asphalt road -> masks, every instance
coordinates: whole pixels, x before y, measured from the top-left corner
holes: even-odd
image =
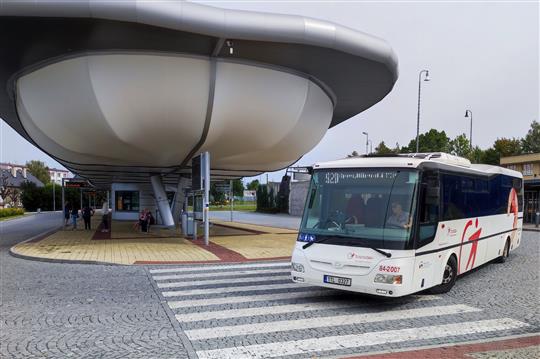
[[[62,212],[44,212],[39,214],[31,214],[23,217],[2,221],[0,223],[0,249],[8,248],[19,242],[27,239],[54,228],[60,226],[62,222]]]
[[[425,294],[390,300],[361,296],[338,291],[299,286],[288,279],[288,264],[261,265],[250,263],[241,266],[211,267],[160,267],[91,265],[47,263],[14,258],[8,254],[9,247],[19,241],[56,226],[59,215],[43,214],[2,223],[0,262],[0,357],[13,358],[71,357],[100,358],[224,358],[267,357],[276,354],[289,358],[340,356],[472,340],[479,340],[540,332],[539,292],[540,232],[525,232],[522,244],[505,264],[488,264],[459,279],[451,293],[434,296]],[[537,353],[527,352],[523,358],[535,358]]]

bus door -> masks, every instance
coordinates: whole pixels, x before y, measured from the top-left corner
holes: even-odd
[[[417,252],[421,252],[428,248],[432,248],[431,243],[433,243],[436,237],[439,220],[440,192],[439,177],[438,171],[430,170],[425,170],[422,174],[422,178],[420,186],[419,200],[415,246]],[[415,257],[415,270],[413,287],[417,290],[421,290],[439,283],[439,272],[437,268],[441,267],[439,256],[440,253],[437,252]]]

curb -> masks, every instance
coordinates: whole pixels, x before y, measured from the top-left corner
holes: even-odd
[[[533,232],[540,232],[540,228],[522,228],[522,231]]]

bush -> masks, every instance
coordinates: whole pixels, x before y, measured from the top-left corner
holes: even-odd
[[[4,209],[0,209],[0,218],[10,217],[12,216],[23,215],[25,211],[24,210],[23,208],[2,208]]]

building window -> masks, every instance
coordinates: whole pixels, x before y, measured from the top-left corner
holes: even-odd
[[[507,167],[508,169],[517,171],[517,166],[515,165],[508,165]]]
[[[139,212],[139,191],[116,191],[115,194],[116,211],[127,212]]]
[[[533,167],[532,163],[528,163],[523,165],[523,175],[528,176],[532,176],[533,174]]]

